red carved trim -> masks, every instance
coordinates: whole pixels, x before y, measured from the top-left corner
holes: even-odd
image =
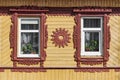
[[[93,66],[94,65],[102,64],[103,62],[103,58],[81,58],[80,62],[81,60],[81,64],[89,65]]]
[[[46,46],[47,42],[47,35],[48,37],[47,29],[47,25],[45,25],[46,21],[46,15],[42,13],[43,14],[36,14],[38,15],[30,14],[25,14],[19,15],[21,14],[14,13],[12,16],[11,20],[13,24],[12,25],[10,31],[10,48],[12,48],[11,55],[11,59],[13,62],[13,67],[17,67],[17,62],[18,64],[29,65],[34,65],[40,63],[40,67],[43,67],[43,62],[45,61],[46,57],[46,53],[44,49],[47,48],[47,44]],[[17,20],[18,16],[21,17],[25,16],[28,17],[29,16],[30,17],[37,16],[35,17],[40,17],[41,18],[41,22],[39,23],[41,23],[40,28],[41,26],[40,31],[40,43],[41,41],[40,46],[40,58],[18,58],[17,55],[17,33],[18,33],[17,29],[18,19]]]
[[[120,72],[120,69],[115,69],[115,72]]]
[[[111,13],[112,11],[112,9],[106,9],[94,8],[83,8],[81,9],[73,9],[73,12],[86,13],[86,12],[91,13]]]
[[[46,72],[46,70],[44,69],[34,69],[30,68],[32,69],[11,69],[12,72]]]
[[[106,49],[109,49],[110,44],[109,46],[110,42],[110,30],[109,32],[110,29],[108,25],[108,21],[109,19],[107,14],[105,14],[104,17],[104,53],[103,58],[104,56],[104,61],[103,66],[106,67],[106,63],[109,59],[109,51]]]
[[[80,46],[81,38],[80,39],[81,32],[81,30],[80,26],[81,28],[80,24],[81,26],[80,19],[81,15],[79,14],[77,15],[76,15],[74,19],[76,24],[74,27],[73,34],[73,39],[74,47],[76,50],[74,56],[75,60],[77,63],[77,67],[80,67],[80,54],[81,50],[80,52],[81,44]]]
[[[37,59],[20,59],[16,62],[19,64],[26,65],[30,66],[28,65],[35,65],[39,63],[41,61],[39,59],[35,60]],[[24,61],[23,62],[23,60],[24,60]]]
[[[70,43],[70,38],[71,40],[70,35],[69,33],[68,35],[68,30],[66,30],[63,28],[64,29],[60,28],[58,29],[55,30],[57,31],[53,31],[53,35],[51,35],[52,39],[50,39],[54,42],[52,43],[56,45],[54,46],[59,46],[59,48],[61,47],[65,48],[63,47],[68,46],[68,43]],[[62,39],[59,39],[59,37],[62,37]]]
[[[4,70],[8,70],[9,69],[13,72],[42,72],[40,71],[45,72],[46,72],[47,68],[49,70],[55,69],[53,70],[58,69],[58,70],[61,69],[59,70],[64,69],[74,69],[75,72],[109,72],[109,70],[115,70],[115,72],[119,72],[120,71],[120,67],[78,67],[80,68],[76,67],[43,67],[45,68],[37,67],[0,67],[0,72],[4,72]]]
[[[75,69],[75,72],[92,72],[90,73],[97,72],[109,72],[109,69],[96,69],[92,68],[90,69]]]
[[[33,9],[35,10],[27,9],[11,9],[8,11],[13,12],[38,12],[36,13],[41,12],[48,12],[50,10],[37,10]]]
[[[94,65],[102,64],[102,62],[92,61],[88,61],[90,62],[81,62],[81,64],[89,65],[93,66]]]
[[[4,69],[0,69],[0,72],[4,72]]]

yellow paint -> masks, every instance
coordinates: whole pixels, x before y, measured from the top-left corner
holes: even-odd
[[[67,44],[69,45],[64,47],[66,48],[60,48],[57,46],[56,48],[54,43],[53,45],[51,39],[52,39],[51,35],[54,34],[51,32],[56,31],[56,29],[62,28],[66,28],[64,29],[69,31],[68,32],[70,35],[71,38],[73,34],[72,35],[73,31],[73,28],[75,24],[74,21],[74,16],[47,16],[47,20],[46,24],[48,25],[48,46],[46,50],[47,56],[45,63],[44,62],[45,67],[75,67],[76,65],[76,61],[75,63],[74,59],[73,55],[74,57],[74,52],[75,50],[73,48],[73,43],[72,39],[70,39],[70,43]]]
[[[44,64],[45,67],[76,67],[76,63],[74,60],[74,54],[75,50],[73,47],[73,40],[72,42],[73,36],[73,28],[75,24],[74,20],[74,16],[47,16],[47,20],[46,24],[48,25],[48,39],[47,46],[48,46],[46,50],[47,56],[46,60]],[[70,69],[64,69],[66,70],[60,69],[53,69],[51,70],[47,70],[47,72],[33,72],[29,73],[25,72],[12,72],[9,70],[5,70],[5,72],[0,72],[0,80],[9,80],[7,79],[14,80],[53,80],[120,80],[120,72],[114,72],[114,70],[110,70],[110,72],[97,72],[93,73],[87,72],[74,72],[74,70]],[[11,52],[9,38],[10,29],[11,21],[10,16],[0,16],[0,67],[12,67],[13,65],[10,56]],[[109,21],[111,37],[110,46],[110,50],[109,48],[110,55],[108,63],[107,61],[107,66],[111,67],[120,66],[120,56],[119,58],[120,52],[120,16],[110,16],[110,21]],[[70,38],[70,43],[67,44],[69,45],[64,47],[66,48],[62,48],[56,47],[55,47],[54,43],[53,45],[51,39],[52,39],[51,35],[54,33],[51,33],[57,29],[55,28],[65,28],[65,30],[68,30],[69,35],[70,33],[71,40]],[[102,67],[102,63],[101,65],[94,65],[95,68],[96,67]],[[25,65],[20,65],[18,66],[26,67]],[[88,66],[90,65],[81,65],[84,67]],[[33,65],[34,67],[39,65]],[[27,66],[27,67],[31,67],[32,66]],[[93,67],[93,66],[91,66],[89,67]]]
[[[47,46],[48,46],[46,50],[47,56],[45,63],[45,67],[61,67],[59,66],[66,67],[74,67],[76,66],[76,62],[74,60],[74,55],[75,49],[73,47],[73,40],[72,42],[73,34],[73,26],[75,25],[74,20],[74,16],[47,16],[47,20],[46,23],[48,26],[48,39]],[[9,38],[10,29],[11,21],[10,16],[0,16],[0,47],[0,66],[12,66],[12,62],[10,56],[11,52]],[[107,61],[107,66],[112,67],[116,66],[120,66],[120,56],[119,58],[120,52],[120,35],[117,34],[120,34],[120,24],[119,26],[120,20],[120,16],[110,16],[110,20],[109,22],[111,35],[110,50],[109,48],[110,56],[108,63]],[[67,47],[66,45],[65,48],[63,48],[55,47],[55,43],[54,45],[51,40],[52,38],[51,36],[53,31],[56,31],[56,28],[64,28],[69,31],[68,32],[70,35],[71,39],[70,40],[70,44],[69,42]],[[97,66],[102,66],[100,65],[94,65]],[[21,66],[25,66],[23,65],[18,65]],[[81,66],[85,66],[87,65],[83,65]],[[37,64],[36,66],[38,66]]]
[[[8,16],[0,16],[0,22],[1,22],[0,26],[1,24],[0,29],[1,29],[0,32],[1,36],[0,34],[1,42],[0,40],[1,45],[0,58],[0,63],[1,61],[0,66],[4,67],[2,66],[12,66],[12,64],[10,56],[11,52],[9,40],[9,36],[11,23],[11,19],[10,18],[12,17]]]
[[[92,80],[90,79],[95,80],[120,80],[120,72],[116,72],[113,70],[108,71],[110,72],[96,72],[92,73],[88,72],[74,72],[74,70],[65,69],[67,70],[58,69],[60,70],[47,70],[47,72],[30,72],[32,73],[26,72],[12,72],[12,74],[10,70],[5,70],[5,72],[0,72],[0,80],[9,80],[7,79],[14,80]]]

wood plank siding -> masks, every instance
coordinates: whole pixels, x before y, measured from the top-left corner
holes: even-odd
[[[48,27],[48,30],[47,28],[48,34],[48,39],[47,46],[48,46],[46,50],[47,56],[46,60],[44,64],[45,67],[74,67],[76,66],[76,62],[74,60],[74,53],[75,49],[73,47],[73,40],[72,42],[73,36],[72,38],[73,32],[73,27],[75,24],[74,20],[74,16],[57,16],[53,16],[47,15],[46,25],[47,23]],[[7,16],[0,16],[0,48],[0,66],[3,67],[8,67],[13,66],[10,55],[11,53],[10,44],[9,39],[10,27],[12,23],[11,22],[11,16],[9,15]],[[109,51],[110,57],[108,63],[107,61],[107,66],[110,67],[119,67],[120,65],[120,56],[119,58],[120,52],[120,24],[120,16],[112,16],[111,14],[109,22],[111,35],[110,47]],[[57,28],[65,28],[70,34],[71,40],[70,38],[70,43],[67,44],[69,45],[64,48],[61,48],[55,47],[54,43],[53,45],[51,39],[52,31],[55,31],[56,29]],[[89,65],[81,65],[84,66],[84,67]],[[103,66],[101,65],[94,65],[97,66]],[[38,66],[37,64],[36,66]]]
[[[120,80],[120,0],[4,0],[0,0],[0,80]],[[84,64],[80,63],[80,66],[78,66],[76,61],[75,60],[75,50],[77,53],[77,50],[73,47],[75,46],[74,39],[76,39],[74,36],[75,31],[74,28],[76,25],[80,25],[76,21],[80,22],[80,18],[79,16],[76,20],[77,15],[86,16],[86,15],[90,16],[94,16],[94,15],[99,17],[99,15],[103,17],[103,22],[106,23],[108,19],[108,24],[104,25],[105,26],[110,26],[110,34],[107,33],[107,37],[110,36],[110,47],[105,49],[109,51],[109,60],[107,61],[105,66],[104,67],[103,57],[101,61],[103,63],[97,63],[92,65],[88,64]],[[14,16],[23,17],[25,14],[25,17],[29,17],[29,16],[33,17],[40,14],[45,16],[44,17],[39,16],[41,21],[41,23],[46,23],[40,26],[41,31],[44,27],[47,27],[45,31],[44,30],[42,34],[46,33],[44,36],[47,38],[45,39],[42,37],[39,38],[44,40],[42,40],[40,44],[45,42],[48,44],[44,44],[46,55],[42,55],[46,57],[44,63],[41,62],[37,64],[32,64],[26,65],[28,64],[16,63],[14,60],[14,65],[11,56],[11,52],[13,48],[10,48],[10,43],[12,39],[10,39],[10,32],[12,32],[11,25],[14,24],[14,18],[17,25],[17,18]],[[69,35],[68,34],[69,39],[68,43],[62,48],[58,47],[60,46],[55,46],[55,45],[51,39],[54,38],[50,35],[58,31],[55,29],[61,29],[59,28],[65,29]],[[100,58],[101,60],[101,56],[100,55],[98,59],[93,59],[90,56],[91,60],[91,61],[88,58],[88,62],[94,61],[93,62],[96,60],[96,63]],[[18,37],[17,29],[16,29],[12,31],[14,32],[15,31],[16,36],[11,35],[13,36],[11,37]],[[108,31],[108,28],[104,28],[104,30]],[[41,53],[43,52],[40,52],[41,61],[42,60]],[[33,57],[29,62],[33,61]],[[16,48],[16,55],[18,54]],[[104,17],[108,16],[105,20]],[[18,27],[18,24],[17,26],[15,25],[14,27]],[[76,36],[80,36],[78,33]],[[109,42],[109,39],[105,41]],[[17,47],[18,43],[16,42]],[[109,44],[106,43],[106,45],[109,45]],[[98,56],[94,56],[97,58],[98,57]],[[26,58],[26,62],[28,62],[27,60]],[[79,37],[78,40],[80,41]],[[25,58],[22,59],[25,60]],[[83,8],[83,13],[82,11]],[[42,64],[43,66],[40,65]],[[41,71],[44,70],[46,71]]]
[[[47,70],[47,72],[30,72],[32,73],[24,72],[12,72],[9,70],[5,70],[5,72],[0,72],[0,80],[9,80],[7,79],[12,80],[120,80],[120,72],[114,72],[114,70],[110,70],[109,72],[97,72],[93,73],[87,72],[74,72],[74,70],[68,70],[70,69],[62,70],[64,69],[61,69],[57,70]]]
[[[82,7],[87,6],[87,7],[91,6],[102,7],[120,7],[120,0],[3,0],[5,1],[1,0],[0,1],[0,6],[3,6],[1,7],[6,6],[32,6],[47,7]]]

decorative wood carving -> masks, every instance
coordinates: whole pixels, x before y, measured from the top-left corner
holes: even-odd
[[[10,48],[12,49],[11,54],[11,59],[13,62],[13,67],[17,67],[17,62],[18,64],[29,65],[34,65],[40,63],[40,67],[44,68],[43,67],[43,62],[45,61],[46,57],[46,51],[43,49],[47,48],[47,40],[48,38],[47,25],[45,25],[46,21],[46,17],[47,18],[45,14],[44,13],[34,14],[36,15],[32,14],[24,14],[23,11],[21,15],[20,13],[18,14],[19,13],[14,13],[11,18],[12,26],[11,24],[10,33],[10,37],[9,35],[10,39]],[[18,19],[16,18],[20,17],[24,17],[22,16],[26,17],[30,16],[28,17],[34,17],[32,16],[36,17],[40,17],[41,18],[40,22],[41,20],[40,25],[41,28],[40,29],[40,58],[18,58],[17,55],[17,39],[18,29],[17,31]]]
[[[76,24],[74,27],[73,34],[73,39],[74,47],[76,50],[74,56],[75,60],[77,63],[77,67],[80,67],[80,52],[81,44],[80,46],[81,38],[80,39],[81,32],[81,28],[80,24],[81,26],[80,19],[81,15],[79,14],[77,15],[76,15],[74,19]],[[79,40],[79,41],[78,42],[78,40]]]
[[[0,68],[0,72],[4,72],[5,69]]]
[[[35,65],[39,63],[40,62],[39,58],[38,60],[32,59],[20,59],[22,60],[18,60],[17,63],[19,64],[31,66],[29,65]],[[24,60],[24,61],[23,62],[23,60]]]
[[[120,72],[120,68],[113,69],[116,71],[114,72]]]
[[[74,57],[76,62],[77,62],[77,67],[80,67],[80,64],[92,65],[101,64],[103,63],[103,66],[106,67],[106,62],[108,61],[109,57],[109,51],[108,51],[110,44],[109,46],[110,42],[110,27],[108,26],[109,18],[107,14],[103,15],[102,16],[103,18],[104,16],[104,33],[103,31],[104,35],[103,33],[104,37],[104,40],[103,38],[104,42],[104,45],[103,50],[104,54],[102,58],[101,57],[99,61],[99,58],[85,58],[87,59],[82,58],[80,54],[81,50],[80,51],[81,47],[81,42],[80,44],[81,40],[80,38],[81,32],[81,24],[80,26],[81,22],[80,24],[81,20],[80,22],[80,17],[84,15],[80,14],[82,15],[78,14],[75,16],[75,21],[76,25],[74,26],[73,37],[74,48],[76,49]],[[90,16],[96,16],[96,15],[92,15],[90,13]],[[97,15],[98,16],[100,16],[102,15]],[[88,14],[87,16],[89,16]]]
[[[60,28],[58,29],[55,30],[57,31],[53,31],[53,35],[51,35],[52,39],[50,39],[54,42],[52,43],[56,45],[54,46],[59,46],[59,48],[61,47],[65,48],[63,47],[68,46],[68,43],[70,43],[70,38],[71,40],[70,35],[68,32],[68,30],[66,30],[63,28],[64,29]]]
[[[89,65],[93,66],[94,65],[102,64],[102,62],[92,61],[86,62],[82,61],[84,62],[81,61],[81,64]]]
[[[103,58],[104,56],[104,61],[103,66],[106,67],[106,63],[109,59],[109,51],[108,51],[110,44],[109,46],[110,42],[110,27],[108,26],[109,18],[107,14],[105,14],[104,17],[104,53]]]
[[[21,69],[11,69],[12,72],[46,72],[46,70],[44,69],[25,69],[19,68]]]
[[[102,64],[103,62],[103,58],[81,58],[80,62],[81,60],[81,64],[89,65],[93,66],[94,65]]]
[[[100,9],[101,8],[83,8],[79,9],[73,9],[73,12],[83,13],[87,13],[85,12],[90,13],[111,13],[112,11],[112,9],[108,9],[104,8]]]
[[[92,72],[90,73],[97,72],[109,72],[109,69],[98,69],[90,68],[88,69],[75,69],[75,72]]]

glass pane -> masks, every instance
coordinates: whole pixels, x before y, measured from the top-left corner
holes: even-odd
[[[83,23],[84,27],[85,28],[100,28],[101,19],[84,19],[84,25]]]
[[[38,24],[39,23],[39,19],[33,19],[29,18],[31,19],[21,19],[21,24]]]
[[[99,32],[85,32],[85,51],[99,51]]]
[[[39,34],[37,33],[21,33],[21,54],[38,54],[39,48],[39,42],[38,44],[39,39],[38,38]]]
[[[21,30],[38,30],[38,24],[21,24]]]

